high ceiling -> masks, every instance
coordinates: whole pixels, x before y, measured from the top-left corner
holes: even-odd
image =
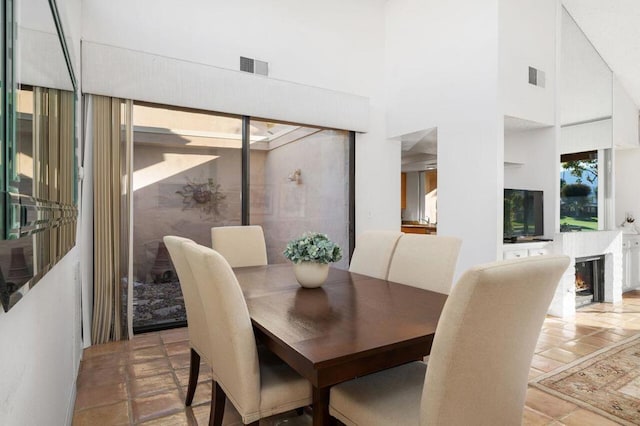
[[[640,0],[563,0],[564,5],[611,69],[637,105],[640,106]]]

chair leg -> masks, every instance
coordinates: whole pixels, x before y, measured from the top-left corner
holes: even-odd
[[[186,406],[191,406],[194,396],[196,388],[198,381],[199,370],[200,364],[200,356],[192,347],[190,350],[190,364],[189,379],[187,393],[185,403]]]
[[[212,380],[212,389],[211,408],[209,422],[209,426],[221,426],[223,418],[224,412],[224,408],[226,399],[226,395],[222,389],[216,381]]]

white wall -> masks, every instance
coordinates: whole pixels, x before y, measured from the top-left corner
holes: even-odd
[[[324,88],[369,98],[368,132],[358,135],[356,151],[356,220],[358,232],[368,229],[398,229],[400,222],[400,149],[397,143],[386,140],[383,99],[384,21],[384,1],[358,0],[346,2],[336,0],[314,3],[285,0],[266,2],[255,0],[236,2],[198,0],[190,3],[189,7],[167,0],[145,0],[132,3],[125,0],[110,1],[88,0],[83,2],[83,39],[90,42],[125,48],[232,70],[239,70],[239,56],[247,56],[269,62],[269,79],[255,77],[259,88],[277,80]],[[290,106],[312,112],[315,99],[306,99],[304,104]],[[174,76],[176,84],[188,84],[191,77],[188,73]],[[137,81],[128,82],[133,89],[145,76],[140,75]],[[248,102],[244,106],[249,112],[254,104]],[[136,67],[135,57],[129,66]]]
[[[610,117],[612,113],[612,72],[572,18],[563,7],[562,12],[561,56],[559,85],[560,105],[560,125]]]
[[[557,196],[559,192],[559,177],[557,170],[559,163],[556,153],[555,127],[547,128],[505,132],[504,146],[505,152],[505,159],[512,159],[520,165],[505,166],[504,177],[504,188],[539,190],[544,191],[544,236],[552,239],[556,232],[557,220],[555,206]]]
[[[0,424],[10,425],[71,424],[75,399],[75,382],[82,350],[80,284],[78,278],[79,248],[75,247],[48,273],[8,313],[0,312],[0,333],[3,343],[0,352]],[[58,7],[67,35],[79,34],[80,0],[57,0]],[[67,41],[71,51],[79,53],[79,37]],[[46,14],[50,11],[46,1],[37,7],[46,7]],[[78,132],[81,125],[78,120]]]
[[[640,192],[637,185],[640,181],[640,169],[637,164],[640,164],[640,149],[621,149],[615,150],[615,174],[614,178],[615,192],[615,219],[614,223],[617,227],[624,222],[626,212],[631,212],[637,220],[640,219]]]
[[[386,29],[387,33],[386,70],[388,135],[397,136],[428,128],[438,127],[438,234],[457,236],[463,239],[456,276],[474,264],[496,260],[502,239],[503,154],[503,125],[502,106],[498,97],[498,0],[466,0],[444,1],[392,0],[387,3]]]
[[[503,94],[504,106],[504,114],[510,116],[550,125],[555,124],[556,56],[556,14],[558,10],[558,0],[499,0],[500,89]],[[530,66],[545,72],[545,85],[541,87],[528,83],[528,70]]]
[[[2,384],[0,388],[0,423],[6,426],[39,425],[57,425],[70,424],[75,400],[75,383],[82,349],[80,331],[80,287],[75,275],[79,254],[75,247],[7,313],[0,312],[0,335],[3,343],[0,352],[0,374]]]
[[[613,83],[613,144],[617,147],[639,147],[639,124],[638,107],[631,98],[616,76],[614,76]]]

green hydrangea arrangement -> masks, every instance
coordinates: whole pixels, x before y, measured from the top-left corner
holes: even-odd
[[[338,261],[342,258],[342,249],[336,244],[329,239],[327,235],[315,232],[307,232],[300,237],[289,242],[284,250],[283,255],[288,259],[297,264],[303,262],[313,262],[325,264]]]

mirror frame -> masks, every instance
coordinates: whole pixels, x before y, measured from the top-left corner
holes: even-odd
[[[55,104],[62,118],[60,122],[72,126],[54,149],[66,155],[56,157],[52,166],[58,170],[67,169],[66,179],[59,178],[57,190],[62,188],[71,202],[64,202],[18,193],[17,188],[10,186],[17,152],[17,97],[20,86],[15,73],[16,63],[21,59],[15,56],[18,27],[16,20],[16,0],[5,0],[1,11],[2,25],[1,46],[2,50],[0,84],[2,100],[0,115],[0,164],[2,168],[0,183],[2,198],[0,205],[0,247],[8,248],[17,241],[22,241],[26,246],[33,245],[32,271],[22,268],[29,273],[10,283],[0,269],[0,301],[5,312],[15,305],[75,244],[78,212],[77,153],[77,120],[78,86],[57,5],[55,0],[47,0],[49,10],[73,92],[64,91],[70,95],[64,95],[56,89],[42,89],[47,99],[64,100],[68,116],[64,118],[62,108]],[[48,146],[53,139],[48,135],[39,143]],[[14,263],[14,250],[12,247],[10,273]],[[46,164],[40,169],[49,168],[49,160],[45,158]],[[23,248],[18,248],[15,254],[17,259]],[[32,135],[32,145],[36,145],[36,139]],[[35,122],[36,114],[35,109],[32,117]]]

